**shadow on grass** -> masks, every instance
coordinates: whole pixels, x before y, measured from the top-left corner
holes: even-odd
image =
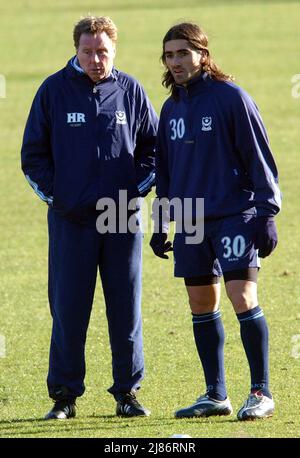
[[[29,418],[6,420],[0,420],[0,437],[31,437],[39,435],[45,437],[49,436],[53,437],[57,431],[61,436],[62,432],[66,437],[70,436],[71,431],[73,438],[76,431],[79,434],[83,432],[110,431],[115,428],[125,430],[131,427],[135,429],[144,428],[146,423],[148,428],[158,428],[163,422],[164,426],[171,426],[177,423],[181,423],[181,420],[174,418],[167,419],[163,417],[150,418],[144,417],[129,418],[117,417],[114,415],[91,415],[86,417],[71,419],[69,421],[59,420],[50,420],[46,421],[42,419],[33,418]],[[204,425],[212,420],[208,418],[204,418],[198,419],[193,418],[184,420],[185,425],[197,423]],[[239,420],[232,418],[233,419],[222,418],[222,423],[237,423]]]
[[[21,437],[31,437],[37,435],[47,437],[48,433],[52,437],[57,432],[66,434],[66,438],[71,435],[67,433],[72,432],[72,436],[77,430],[79,434],[84,431],[109,431],[114,428],[121,429],[128,429],[132,427],[136,429],[144,428],[146,423],[148,428],[160,426],[162,422],[166,425],[170,425],[174,424],[175,419],[170,419],[169,421],[162,417],[158,417],[154,419],[150,419],[146,417],[127,418],[117,417],[114,415],[92,415],[85,417],[72,418],[68,421],[60,420],[50,420],[46,421],[42,419],[32,418],[5,420],[0,420],[0,437],[12,437],[16,436]]]

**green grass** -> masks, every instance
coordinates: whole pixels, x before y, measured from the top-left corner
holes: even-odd
[[[299,232],[300,218],[298,210],[299,168],[299,132],[300,100],[291,98],[291,76],[299,72],[299,27],[300,3],[295,1],[184,1],[168,0],[83,2],[78,0],[46,1],[32,0],[14,0],[0,4],[0,73],[6,77],[7,98],[0,100],[0,175],[1,181],[0,214],[1,233],[0,334],[6,338],[6,358],[0,358],[0,437],[133,437],[164,438],[176,433],[186,433],[193,437],[300,437],[299,404],[300,360],[292,356],[292,337],[300,333]],[[88,336],[86,352],[87,367],[86,393],[78,402],[78,417],[72,421],[59,423],[44,422],[40,419],[50,406],[45,384],[51,324],[47,298],[47,242],[46,209],[29,188],[20,170],[19,152],[24,125],[34,93],[44,78],[63,66],[73,52],[71,39],[73,25],[79,17],[89,11],[111,16],[120,28],[116,66],[134,75],[142,82],[158,112],[167,94],[160,84],[162,69],[159,60],[162,37],[171,24],[181,19],[191,19],[201,23],[210,36],[211,49],[216,61],[227,72],[235,74],[237,82],[253,96],[261,110],[279,168],[284,199],[282,212],[278,218],[280,244],[272,257],[263,261],[259,282],[259,297],[270,326],[272,390],[276,401],[276,414],[272,419],[244,424],[236,421],[236,417],[178,421],[173,418],[173,410],[191,402],[203,391],[204,383],[193,341],[190,315],[182,281],[173,278],[171,262],[155,259],[148,246],[149,234],[144,237],[143,307],[146,377],[139,397],[152,411],[151,418],[127,420],[114,417],[114,401],[106,391],[111,383],[111,361],[104,307],[100,282],[98,286]],[[228,391],[236,412],[248,393],[249,373],[239,336],[238,324],[228,301],[223,293],[222,307],[227,339],[225,349]]]

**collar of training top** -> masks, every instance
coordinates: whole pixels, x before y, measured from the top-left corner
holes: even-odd
[[[81,77],[84,76],[88,78],[89,78],[81,67],[78,60],[77,56],[75,55],[68,61],[67,66],[68,71],[71,73],[71,76],[77,76]],[[111,73],[104,79],[98,82],[93,84],[97,85],[103,83],[103,82],[116,81],[117,79],[117,72],[115,68],[116,67],[113,67]]]
[[[210,85],[212,81],[210,75],[206,72],[202,72],[201,74],[191,79],[186,85],[187,86],[180,85],[176,85],[180,95],[183,96],[190,96],[195,94],[201,92],[205,91]]]

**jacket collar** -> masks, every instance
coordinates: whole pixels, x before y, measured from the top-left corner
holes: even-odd
[[[84,78],[90,81],[90,83],[95,85],[96,86],[97,86],[102,83],[112,81],[116,81],[118,78],[118,71],[113,67],[111,72],[109,76],[103,80],[99,81],[100,82],[95,83],[88,77],[84,71],[80,66],[77,56],[73,56],[68,62],[66,67],[68,72],[71,77],[75,77]]]
[[[184,98],[192,96],[197,94],[198,93],[206,91],[211,85],[212,84],[212,80],[209,74],[205,72],[202,72],[201,74],[193,78],[188,82],[186,86],[178,85],[177,86],[179,93],[180,97],[184,97]]]

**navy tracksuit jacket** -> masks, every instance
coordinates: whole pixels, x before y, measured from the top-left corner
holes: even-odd
[[[128,200],[148,194],[154,182],[154,149],[158,119],[143,89],[135,79],[126,74],[113,69],[110,77],[95,85],[87,75],[75,68],[73,57],[65,68],[45,80],[35,96],[25,130],[22,148],[22,168],[29,183],[42,200],[49,204],[48,218],[49,232],[49,298],[53,322],[48,379],[49,395],[55,399],[63,396],[77,397],[84,393],[85,360],[84,355],[86,335],[92,306],[97,273],[99,268],[105,298],[113,365],[113,384],[109,391],[114,394],[138,388],[144,373],[141,316],[141,252],[142,232],[120,234],[116,233],[99,234],[96,230],[96,202],[104,197],[113,199],[118,205],[119,190],[126,190]],[[137,226],[139,223],[139,199],[137,199],[136,212]]]
[[[156,188],[158,197],[171,199],[204,198],[204,218],[209,221],[243,213],[251,213],[260,216],[271,216],[277,214],[281,205],[281,197],[278,185],[278,172],[272,155],[263,123],[256,105],[248,94],[233,83],[212,80],[205,72],[198,77],[192,79],[186,87],[178,86],[178,101],[171,97],[166,101],[162,109],[159,126],[156,156]],[[191,218],[197,218],[194,213]]]

